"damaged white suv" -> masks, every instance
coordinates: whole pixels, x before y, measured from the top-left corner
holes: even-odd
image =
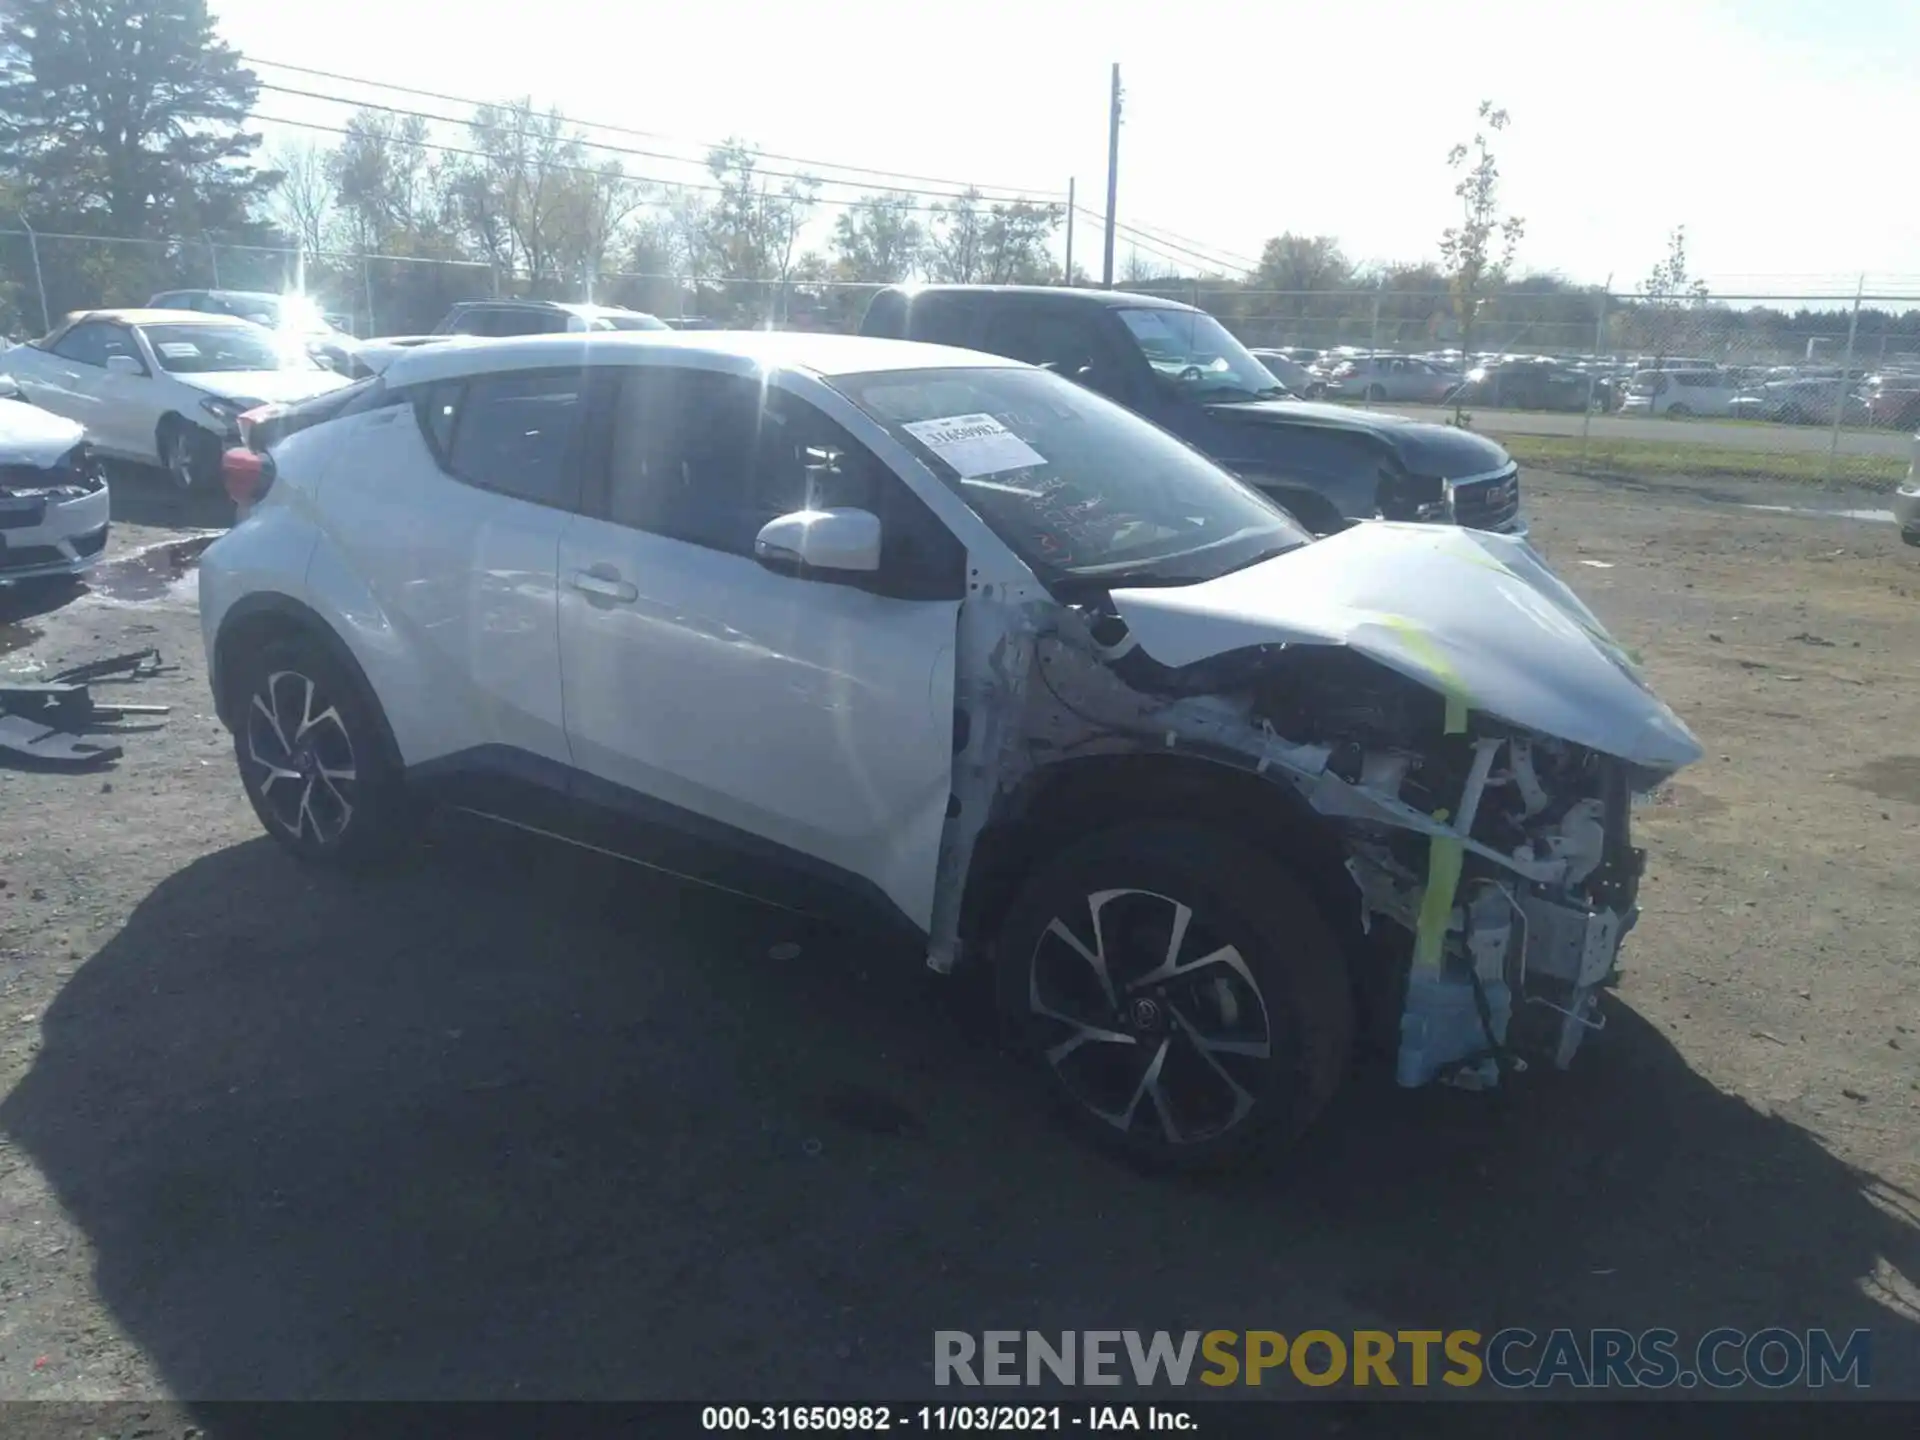
[[[1590,1028],[1634,910],[1642,854],[1628,840],[1629,796],[1699,757],[1698,745],[1590,614],[1520,540],[1450,527],[1365,523],[1316,541],[1271,503],[1147,421],[1049,372],[966,351],[857,337],[697,332],[545,337],[416,350],[359,387],[256,423],[265,490],[251,516],[204,554],[200,596],[213,685],[249,797],[269,833],[313,860],[363,861],[397,841],[418,802],[438,801],[812,913],[859,912],[904,930],[935,969],[990,965],[1010,1024],[1083,1127],[1150,1161],[1206,1163],[1307,1123],[1339,1084],[1362,1037],[1384,1040],[1402,1083],[1493,1083],[1528,1040],[1561,1065]]]

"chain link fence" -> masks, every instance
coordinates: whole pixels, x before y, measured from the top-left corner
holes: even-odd
[[[1217,316],[1248,346],[1285,349],[1324,383],[1331,398],[1408,410],[1494,434],[1525,462],[1602,471],[1745,475],[1890,485],[1904,474],[1920,416],[1920,294],[1756,294],[1670,299],[1524,280],[1479,302],[1469,325],[1446,289],[1265,290],[1226,280],[1180,278],[1123,283],[1122,288],[1190,303]],[[0,323],[14,339],[44,332],[73,310],[142,303],[176,288],[307,293],[341,329],[364,337],[429,331],[455,302],[507,296],[595,301],[713,325],[852,331],[879,285],[822,279],[801,269],[781,279],[611,272],[585,279],[521,274],[459,256],[323,252],[233,244],[211,235],[150,242],[36,232],[0,228]]]

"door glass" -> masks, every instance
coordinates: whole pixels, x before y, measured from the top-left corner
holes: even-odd
[[[1003,310],[994,316],[987,330],[987,347],[991,352],[1046,368],[1067,378],[1111,394],[1119,388],[1111,363],[1105,363],[1097,332],[1084,318],[1028,307]]]
[[[796,395],[741,377],[688,368],[630,368],[623,377],[612,434],[608,518],[616,523],[740,556],[751,556],[758,531],[770,520],[796,511],[847,508],[866,510],[881,517],[883,545],[877,588],[897,598],[957,598],[964,590],[965,547],[882,461],[817,407]]]
[[[147,368],[130,331],[117,327],[101,327],[103,332],[101,339],[103,357],[100,363],[104,364],[107,358],[118,356],[134,359],[140,365],[143,373]]]
[[[881,463],[808,403],[743,377],[692,369],[649,367],[631,369],[623,376],[613,431],[608,516],[616,523],[740,555],[751,555],[759,529],[775,517],[801,510],[846,507],[878,511],[886,473]]]
[[[104,367],[107,353],[106,345],[107,327],[96,323],[78,325],[71,330],[54,346],[53,353],[61,358],[91,366]]]
[[[584,376],[576,368],[481,376],[469,382],[453,413],[447,469],[465,483],[543,505],[570,508],[578,502],[578,469],[573,460]]]

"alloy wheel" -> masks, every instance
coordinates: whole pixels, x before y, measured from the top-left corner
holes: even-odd
[[[352,742],[335,703],[308,677],[290,669],[269,672],[246,708],[245,753],[256,772],[248,777],[268,817],[296,840],[309,839],[321,846],[333,845],[348,830],[356,811],[357,770]]]
[[[192,447],[188,435],[181,431],[175,431],[169,438],[167,453],[167,470],[175,485],[182,489],[191,489],[195,482],[193,467]]]
[[[1084,911],[1050,919],[1028,962],[1028,1006],[1037,1026],[1045,1028],[1042,1054],[1075,1101],[1113,1129],[1177,1147],[1221,1135],[1243,1121],[1254,1107],[1259,1076],[1275,1055],[1275,1037],[1261,989],[1240,951],[1176,899],[1145,890],[1115,889],[1086,894]]]

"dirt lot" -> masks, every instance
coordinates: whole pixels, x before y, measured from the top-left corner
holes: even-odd
[[[206,694],[190,580],[160,596],[154,579],[29,620],[0,665],[76,660],[153,643],[181,668],[138,689],[175,712],[106,776],[0,775],[0,1397],[908,1397],[926,1389],[935,1328],[1673,1327],[1872,1327],[1877,1392],[1920,1393],[1920,973],[1912,899],[1920,862],[1920,559],[1885,526],[1740,510],[1773,494],[1531,477],[1536,539],[1695,726],[1709,754],[1639,816],[1653,859],[1626,980],[1606,1031],[1568,1075],[1537,1072],[1492,1097],[1359,1083],[1280,1173],[1202,1182],[1148,1181],[1064,1141],[972,1009],[890,952],[612,863],[447,824],[390,876],[356,883],[296,867],[256,831]],[[167,532],[123,525],[121,548]]]

